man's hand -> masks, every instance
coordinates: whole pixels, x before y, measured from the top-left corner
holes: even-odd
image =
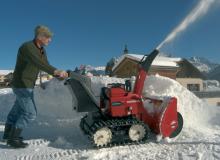
[[[68,77],[68,73],[65,71],[59,70],[55,70],[54,72],[54,76],[59,78],[64,79]]]

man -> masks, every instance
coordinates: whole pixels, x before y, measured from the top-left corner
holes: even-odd
[[[28,144],[23,142],[23,138],[20,136],[22,131],[27,125],[27,124],[35,119],[37,115],[37,111],[34,100],[33,91],[38,75],[41,70],[49,74],[57,77],[64,78],[68,77],[67,72],[59,70],[49,64],[44,46],[47,46],[51,40],[52,32],[45,26],[40,25],[35,28],[35,36],[34,40],[22,44],[18,51],[17,60],[15,68],[13,75],[12,86],[13,91],[16,96],[16,100],[12,108],[7,117],[3,139],[6,140],[8,145],[15,148],[25,148]]]

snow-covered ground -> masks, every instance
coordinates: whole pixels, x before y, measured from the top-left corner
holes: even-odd
[[[47,89],[43,90],[39,88],[35,88],[35,97],[38,110],[38,118],[24,131],[23,135],[29,144],[28,148],[22,149],[13,149],[0,142],[0,160],[73,160],[77,159],[106,160],[126,159],[143,160],[147,159],[156,160],[165,159],[174,160],[178,159],[185,160],[190,159],[205,160],[220,159],[220,108],[213,106],[209,106],[175,81],[161,76],[149,76],[145,83],[144,92],[144,96],[160,97],[161,96],[175,96],[178,100],[178,110],[182,115],[184,119],[184,127],[180,135],[170,142],[162,140],[159,142],[150,139],[148,143],[137,145],[118,146],[109,148],[97,149],[92,148],[86,136],[80,131],[79,124],[80,119],[83,115],[72,110],[73,103],[71,94],[67,87],[63,85],[63,81],[59,81],[55,79],[47,83]],[[0,92],[0,136],[2,136],[6,117],[15,99],[15,97],[10,89],[2,89]],[[92,90],[98,99],[100,88],[108,83],[115,82],[123,82],[123,79],[103,77],[92,77]]]

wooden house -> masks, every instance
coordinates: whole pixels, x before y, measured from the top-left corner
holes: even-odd
[[[178,81],[181,84],[185,87],[192,91],[199,91],[203,90],[203,79],[205,78],[201,72],[194,66],[188,61],[186,59],[169,57],[162,56],[158,55],[153,62],[148,74],[151,75],[159,74],[159,75],[171,78]],[[142,59],[144,55],[133,54],[129,54],[127,53],[122,55],[112,69],[111,76],[113,76],[121,78],[128,78],[132,76],[136,76],[138,72],[138,65],[139,63]]]

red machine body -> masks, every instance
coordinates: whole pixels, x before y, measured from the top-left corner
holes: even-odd
[[[139,65],[139,72],[137,76],[136,75],[136,80],[133,91],[127,91],[124,84],[118,84],[116,85],[112,84],[108,85],[107,89],[105,89],[105,94],[108,99],[107,104],[103,102],[102,98],[100,105],[101,109],[105,108],[108,115],[112,117],[122,117],[133,116],[137,118],[142,121],[149,126],[149,128],[157,134],[161,134],[164,137],[172,137],[172,133],[177,130],[178,126],[178,120],[177,103],[177,99],[174,97],[167,97],[164,99],[154,99],[147,97],[143,97],[142,95],[145,79],[146,81],[148,71],[151,64],[147,63],[143,63]],[[158,51],[156,49],[154,57],[151,59],[151,63],[156,56]],[[150,112],[148,109],[149,106],[151,107]]]

